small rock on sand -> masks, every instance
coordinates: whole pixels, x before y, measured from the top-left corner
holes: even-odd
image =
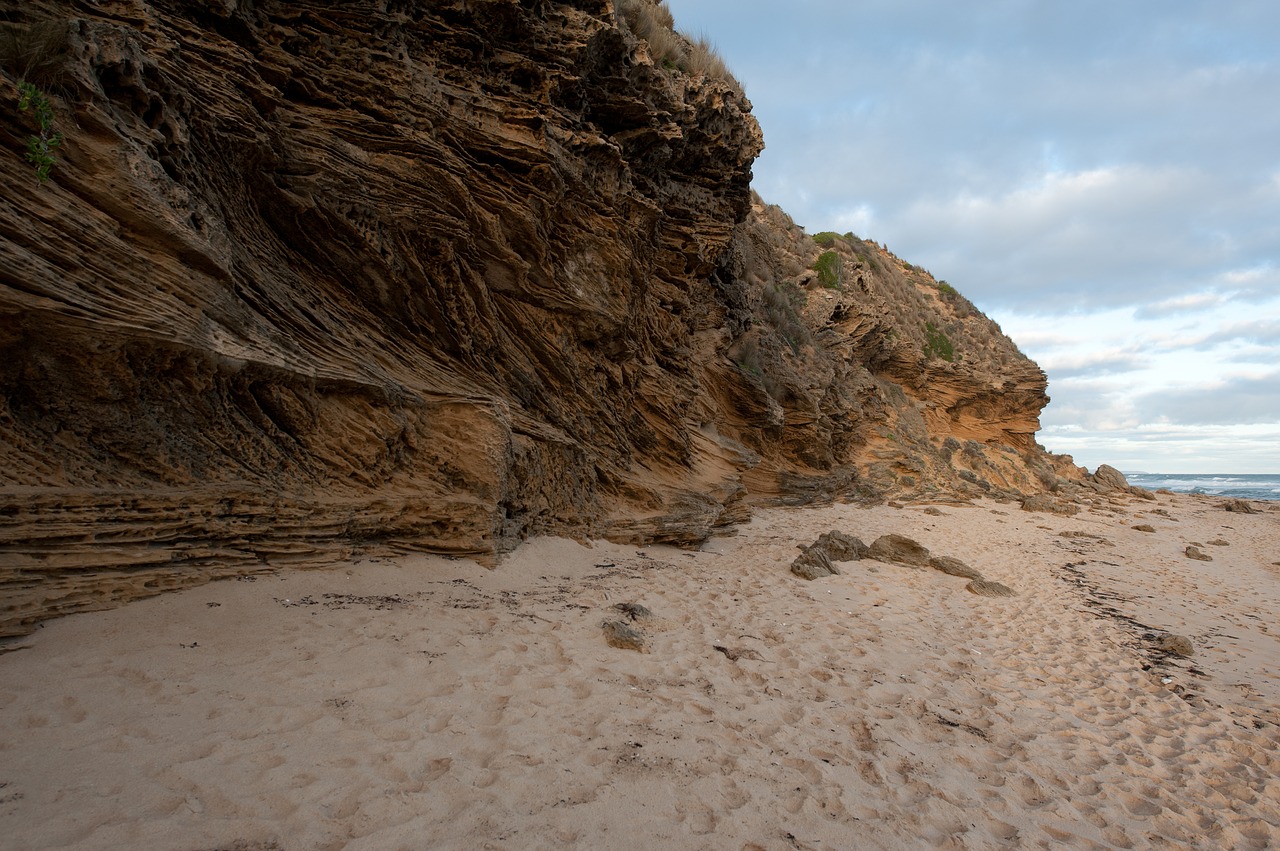
[[[1223,504],[1223,508],[1228,512],[1248,514],[1255,514],[1259,512],[1248,502],[1242,499],[1230,499]]]
[[[949,575],[961,577],[973,580],[984,579],[979,571],[967,565],[958,559],[947,556],[929,558],[928,565],[933,568]]]
[[[1191,657],[1194,652],[1193,642],[1186,636],[1171,633],[1167,633],[1156,639],[1155,645],[1158,649],[1167,653],[1184,657]]]
[[[608,621],[601,624],[607,644],[620,649],[632,650],[643,653],[648,652],[643,635],[627,624],[621,621]]]
[[[1015,591],[1007,586],[998,582],[982,579],[971,580],[967,585],[965,589],[980,596],[995,597],[1010,597],[1015,596]]]
[[[1047,512],[1065,516],[1073,515],[1079,512],[1079,506],[1072,503],[1065,502],[1051,497],[1046,494],[1036,494],[1023,500],[1021,506],[1023,511],[1038,512]]]
[[[763,657],[755,650],[748,648],[734,648],[718,645],[713,645],[714,649],[723,654],[731,661],[737,661],[740,659],[746,659],[758,661],[763,661]]]
[[[1155,527],[1154,527],[1149,524],[1140,524],[1132,526],[1133,529],[1141,532],[1152,533],[1156,531]]]
[[[1205,553],[1196,546],[1187,546],[1185,550],[1185,556],[1190,559],[1209,562],[1213,561],[1212,557]]]
[[[650,620],[653,616],[651,611],[641,604],[635,603],[620,603],[612,605],[612,608],[620,612],[633,622],[640,620]]]

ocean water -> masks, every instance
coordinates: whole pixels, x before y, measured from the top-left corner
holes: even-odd
[[[1140,472],[1124,472],[1125,476],[1131,485],[1154,490],[1163,488],[1176,492],[1201,493],[1233,498],[1267,500],[1280,500],[1280,474],[1205,475],[1201,474],[1159,474]]]

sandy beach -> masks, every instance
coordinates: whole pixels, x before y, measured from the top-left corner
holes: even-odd
[[[273,570],[49,623],[0,654],[0,844],[11,849],[525,849],[1148,848],[1270,848],[1280,843],[1280,506],[1257,502],[1258,514],[1229,513],[1213,498],[1159,494],[1157,500],[1100,497],[1073,516],[1024,511],[1015,503],[771,509],[697,551],[540,539],[525,545],[494,570],[431,555],[367,556],[321,570]],[[838,563],[841,574],[806,582],[788,571],[800,547],[832,529],[860,537],[902,534],[1013,589],[1012,598],[970,594],[963,576],[871,559]],[[641,650],[607,644],[605,622],[635,630]],[[1191,639],[1193,655],[1169,654],[1169,633]],[[1191,545],[1213,561],[1187,557]]]

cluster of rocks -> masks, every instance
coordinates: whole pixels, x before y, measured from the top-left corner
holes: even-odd
[[[1092,497],[1099,494],[1104,496],[1125,495],[1151,501],[1157,498],[1151,490],[1130,485],[1122,472],[1104,463],[1094,472],[1079,482],[1059,480],[1051,493],[1030,494],[1021,500],[1022,510],[1070,516],[1078,514],[1082,503],[1087,504],[1092,501]]]
[[[809,581],[841,573],[835,563],[869,559],[921,569],[931,568],[947,574],[969,579],[966,590],[982,596],[999,597],[1015,596],[1015,592],[1001,583],[988,580],[978,571],[956,558],[948,556],[933,556],[927,548],[911,538],[896,534],[883,535],[868,546],[858,538],[834,529],[822,535],[812,544],[801,547],[802,552],[792,563],[790,569],[794,575]]]
[[[638,625],[650,622],[654,619],[652,612],[646,607],[637,603],[616,603],[612,608],[620,613],[620,619],[602,621],[601,627],[607,644],[616,648],[645,653],[649,652],[645,635]]]

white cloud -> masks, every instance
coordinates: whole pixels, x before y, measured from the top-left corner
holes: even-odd
[[[1213,290],[1192,292],[1139,307],[1135,315],[1145,318],[1152,318],[1203,310],[1224,304],[1232,300],[1237,293],[1225,293]]]
[[[852,232],[856,234],[865,234],[873,231],[876,218],[873,208],[867,204],[861,204],[839,213],[835,217],[833,227],[835,231],[842,233]]]
[[[1197,0],[1175,4],[1114,2],[957,4],[943,0],[807,0],[786,4],[752,0],[668,0],[679,25],[708,32],[746,86],[769,145],[756,168],[756,189],[812,230],[850,230],[943,277],[982,308],[1048,373],[1053,401],[1043,415],[1045,445],[1077,447],[1095,464],[1128,462],[1156,471],[1203,458],[1206,472],[1280,468],[1275,446],[1256,436],[1274,410],[1267,400],[1280,338],[1280,177],[1276,156],[1280,111],[1272,108],[1280,77],[1274,34],[1280,31],[1280,4],[1248,0]]]

